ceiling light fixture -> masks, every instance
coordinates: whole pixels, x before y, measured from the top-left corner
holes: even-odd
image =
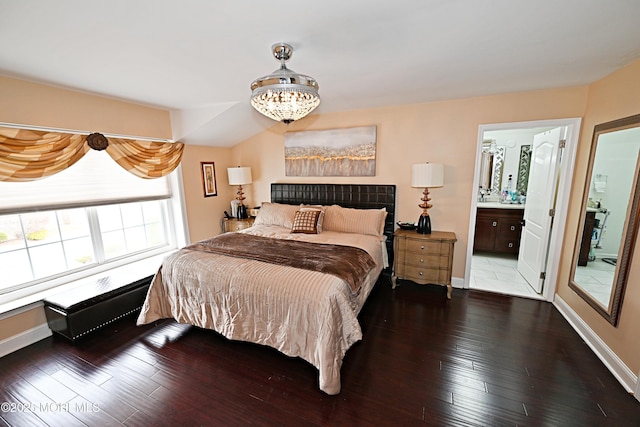
[[[313,111],[320,103],[320,98],[318,94],[318,83],[311,77],[299,74],[287,68],[285,64],[292,56],[293,48],[285,43],[277,43],[272,46],[272,50],[275,57],[281,63],[280,68],[269,75],[256,79],[251,85],[251,104],[258,112],[274,120],[283,122],[287,124],[304,117]]]

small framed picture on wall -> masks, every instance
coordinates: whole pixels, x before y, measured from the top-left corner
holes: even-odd
[[[204,197],[217,196],[217,192],[215,171],[215,167],[214,162],[201,162],[202,176],[203,187],[204,193]]]

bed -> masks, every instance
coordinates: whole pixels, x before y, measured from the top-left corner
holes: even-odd
[[[137,322],[140,326],[164,318],[172,318],[179,322],[214,330],[229,339],[247,341],[272,347],[289,356],[302,358],[318,369],[319,389],[332,396],[341,392],[340,373],[343,358],[349,348],[363,337],[357,317],[379,276],[388,273],[392,260],[392,241],[395,205],[395,185],[303,184],[271,184],[271,202],[264,203],[252,227],[233,233],[228,233],[187,246],[166,258],[153,280]]]

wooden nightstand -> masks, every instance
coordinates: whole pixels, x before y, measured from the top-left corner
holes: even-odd
[[[251,217],[246,219],[241,219],[229,218],[231,219],[224,218],[222,222],[222,227],[223,233],[237,231],[251,227],[254,223],[254,219],[255,218]]]
[[[434,231],[430,234],[421,234],[413,230],[404,230],[398,229],[394,234],[394,271],[392,277],[392,286],[395,290],[397,279],[403,279],[410,280],[419,284],[435,284],[447,286],[447,298],[451,298],[452,287],[451,282],[454,244],[457,240],[455,234],[451,232]]]

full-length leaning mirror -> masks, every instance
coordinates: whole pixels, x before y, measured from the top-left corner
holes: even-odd
[[[592,142],[587,179],[584,192],[579,233],[577,237],[569,286],[615,327],[620,313],[632,255],[635,246],[639,220],[640,178],[638,171],[640,163],[640,114],[595,126]]]

